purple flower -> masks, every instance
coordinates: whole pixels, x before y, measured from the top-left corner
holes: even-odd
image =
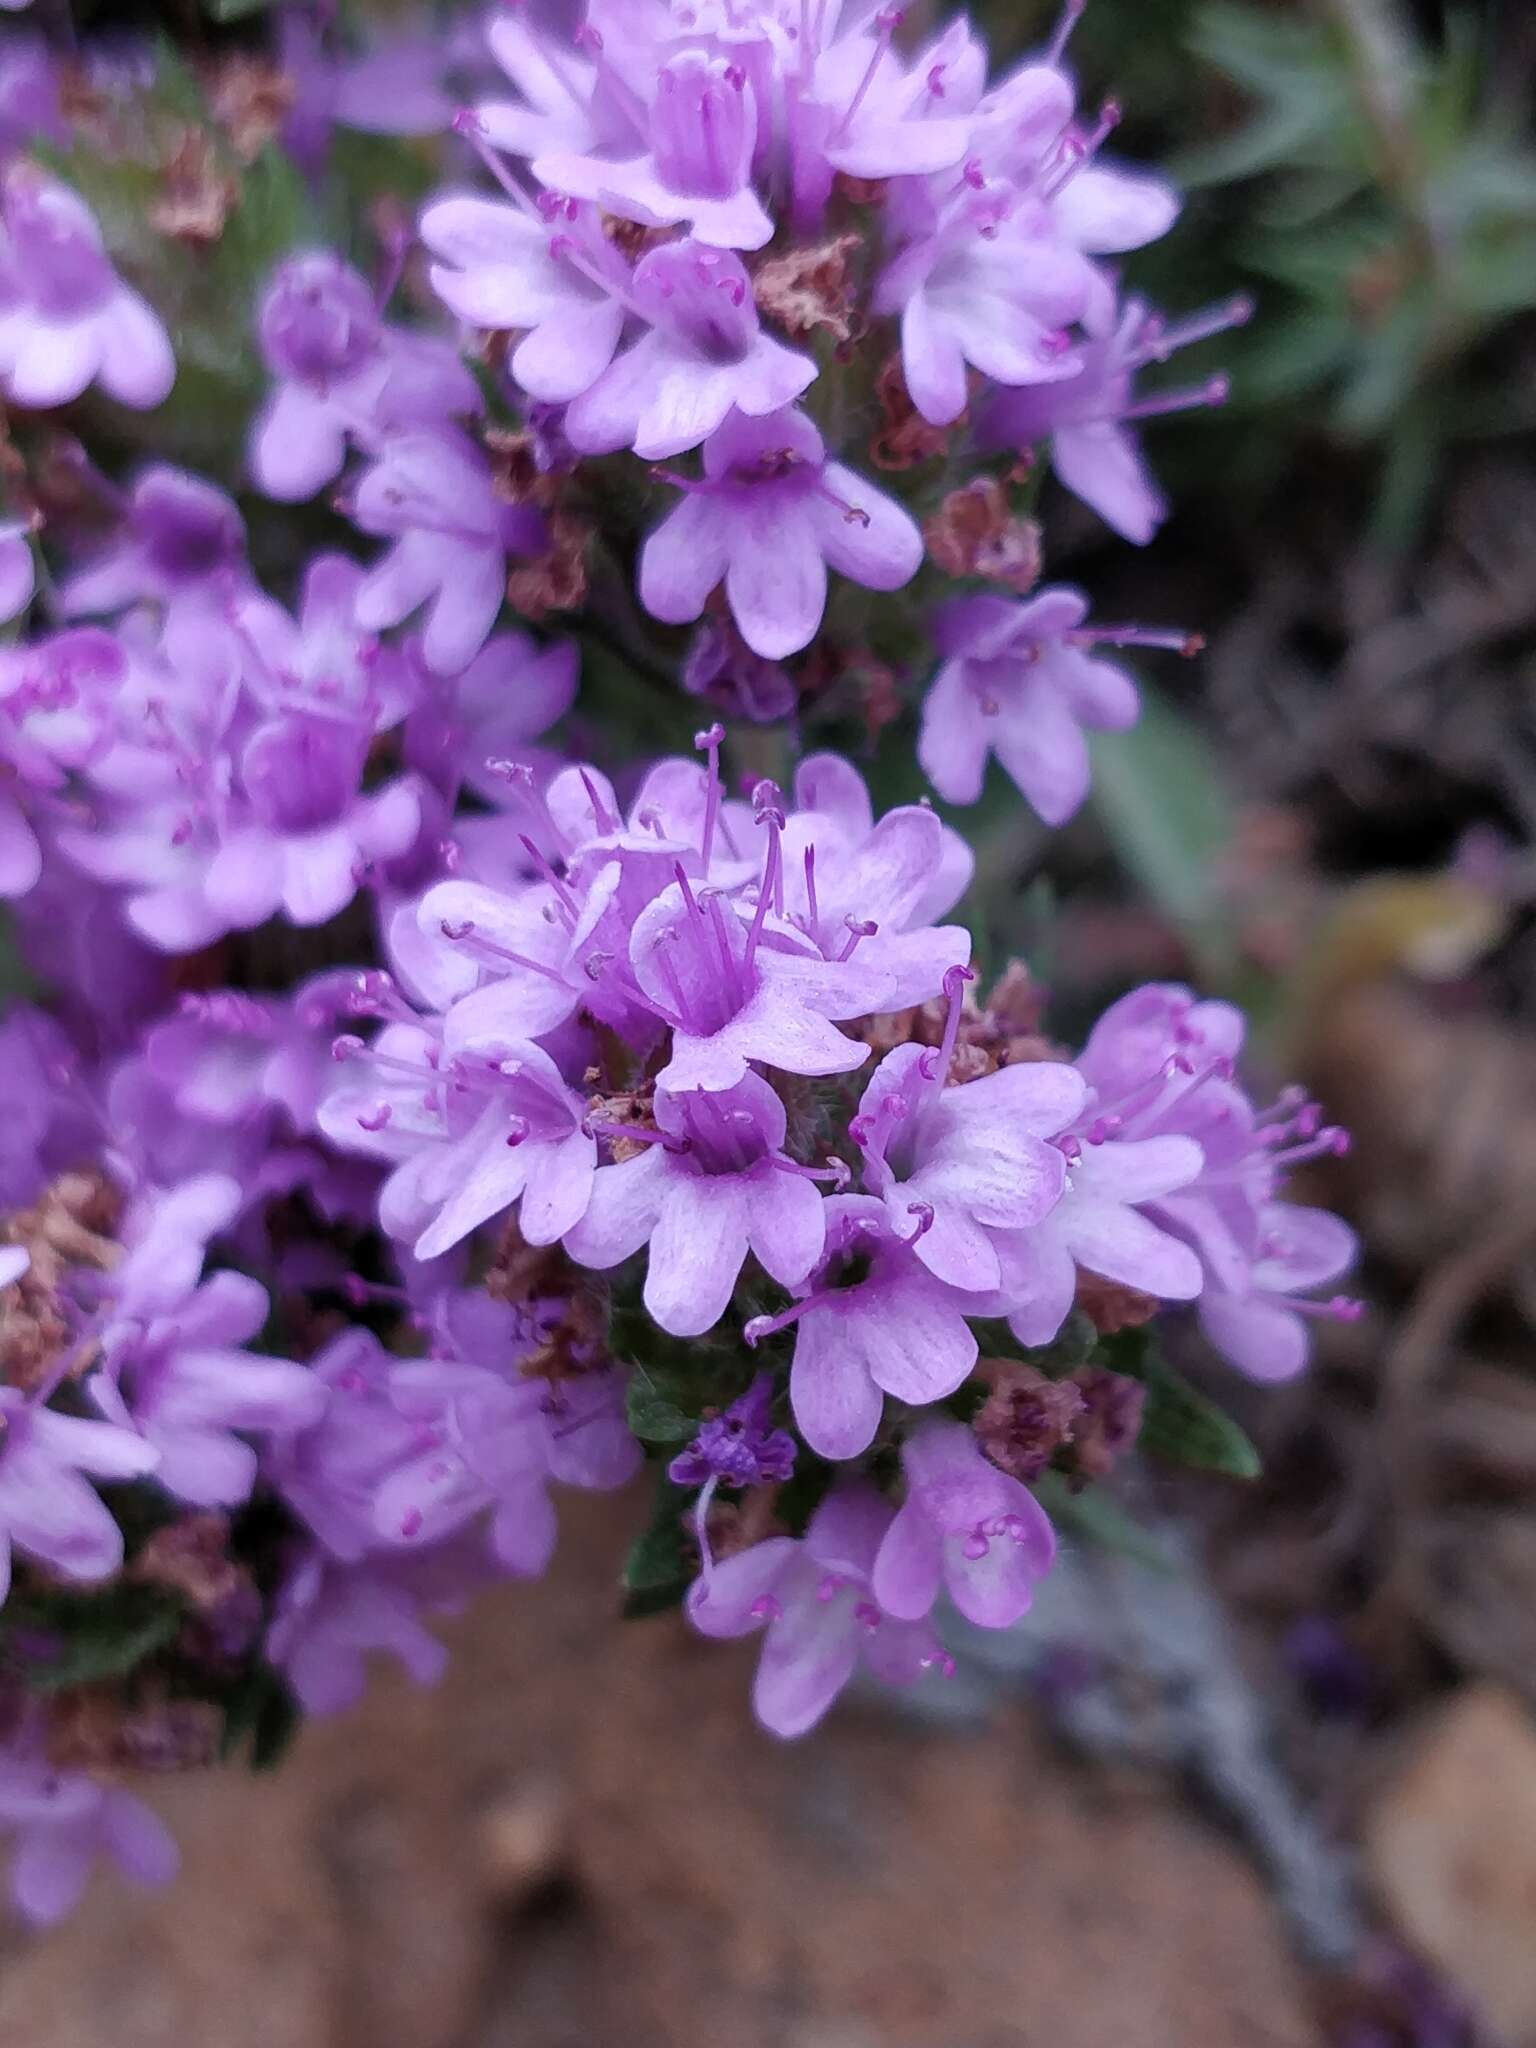
[[[55,407],[77,398],[94,381],[119,402],[142,410],[159,406],[175,381],[175,360],[164,327],[142,298],[119,279],[105,252],[97,222],[78,194],[22,161],[6,171],[1,206],[4,234],[0,246],[0,381],[12,403],[33,408]]]
[[[1251,301],[1240,299],[1169,327],[1137,300],[1128,300],[1117,325],[1083,347],[1078,374],[1059,383],[1035,384],[996,394],[980,418],[979,440],[986,449],[1021,448],[1050,440],[1052,466],[1062,483],[1126,539],[1145,546],[1167,515],[1167,503],[1143,460],[1133,421],[1225,401],[1228,381],[1219,376],[1198,387],[1170,391],[1139,401],[1134,396],[1134,378],[1147,363],[1164,361],[1179,348],[1251,318]]]
[[[891,1508],[872,1487],[854,1480],[838,1485],[813,1516],[804,1539],[772,1538],[717,1563],[708,1558],[686,1601],[689,1620],[702,1634],[724,1639],[765,1631],[752,1698],[757,1717],[769,1731],[786,1739],[805,1734],[821,1719],[861,1663],[885,1683],[911,1684],[927,1670],[952,1668],[926,1622],[894,1618],[882,1608],[871,1584],[880,1547],[893,1518]]]
[[[257,1473],[257,1453],[242,1437],[245,1433],[290,1432],[317,1421],[326,1403],[326,1388],[302,1365],[252,1354],[243,1348],[265,1325],[269,1308],[266,1289],[243,1274],[227,1271],[214,1274],[179,1302],[142,1323],[119,1321],[106,1336],[104,1373],[91,1383],[99,1405],[113,1420],[132,1424],[159,1454],[156,1478],[171,1494],[196,1506],[236,1505],[248,1497]]]
[[[876,822],[867,788],[857,769],[839,755],[818,752],[799,761],[793,782],[794,807],[786,823],[783,848],[784,885],[789,915],[830,953],[845,945],[849,919],[876,921],[881,930],[871,938],[915,931],[952,911],[970,885],[975,865],[973,851],[959,833],[941,823],[926,804],[900,806]]]
[[[158,463],[143,471],[126,502],[122,529],[112,546],[67,581],[60,595],[67,615],[115,614],[144,599],[166,606],[191,599],[219,600],[241,581],[245,581],[245,525],[234,502],[220,489],[185,471]]]
[[[867,588],[891,592],[908,582],[922,563],[922,536],[901,506],[827,456],[820,434],[801,412],[791,409],[754,420],[733,412],[703,446],[704,481],[673,479],[685,493],[682,502],[646,540],[640,559],[639,592],[648,611],[671,624],[698,619],[711,593],[722,580],[737,626],[750,649],[767,659],[780,659],[809,645],[822,622],[829,566]]]
[[[697,49],[685,49],[658,65],[645,118],[647,146],[643,154],[626,158],[587,154],[568,148],[544,148],[532,163],[533,175],[553,190],[600,203],[606,211],[653,226],[686,223],[695,240],[726,249],[758,249],[770,240],[774,226],[751,184],[757,125],[755,97],[745,72],[726,58]]]
[[[390,1376],[399,1361],[367,1330],[359,1327],[345,1330],[312,1359],[309,1371],[327,1393],[326,1406],[310,1426],[293,1434],[273,1434],[262,1455],[262,1474],[310,1528],[320,1545],[335,1558],[355,1561],[377,1546],[372,1509],[381,1484],[420,1447],[416,1427],[399,1413],[390,1397]]]
[[[1299,1088],[1284,1089],[1269,1107],[1257,1111],[1235,1076],[1245,1021],[1232,1004],[1197,1000],[1182,986],[1153,984],[1134,991],[1103,1013],[1077,1062],[1093,1092],[1083,1127],[1090,1137],[1123,1134],[1165,1142],[1176,1133],[1200,1146],[1204,1166],[1197,1177],[1148,1204],[1149,1219],[1191,1248],[1205,1272],[1200,1311],[1209,1336],[1241,1369],[1259,1377],[1288,1377],[1305,1363],[1307,1317],[1353,1320],[1360,1308],[1351,1300],[1297,1301],[1292,1296],[1338,1276],[1357,1254],[1353,1232],[1325,1211],[1291,1209],[1275,1201],[1289,1168],[1348,1150],[1348,1134],[1323,1122],[1321,1109]]]
[[[82,1475],[117,1480],[143,1477],[159,1463],[156,1449],[129,1429],[111,1423],[61,1414],[9,1387],[0,1387],[0,1604],[9,1588],[14,1548],[72,1579],[90,1581],[109,1577],[123,1563],[123,1537],[115,1519]]]
[[[986,1628],[1009,1628],[1032,1606],[1035,1585],[1054,1562],[1055,1540],[1050,1521],[1024,1485],[986,1460],[969,1428],[954,1422],[935,1420],[923,1422],[906,1440],[901,1451],[908,1495],[882,1540],[871,1577],[876,1597],[886,1613],[913,1622],[928,1615],[943,1583],[959,1611],[971,1622]]]
[[[33,819],[69,815],[59,798],[71,773],[92,764],[104,747],[111,690],[125,668],[122,655],[107,634],[85,630],[60,633],[0,656],[0,895],[13,900],[30,893],[42,874],[43,852]]]
[[[69,149],[71,137],[60,106],[59,80],[48,46],[39,35],[9,33],[0,47],[0,153],[8,156],[40,139],[60,150]],[[0,5],[16,13],[32,0],[0,0]]]
[[[584,453],[606,453],[628,445],[643,459],[655,460],[693,449],[719,428],[731,412],[755,418],[779,412],[801,396],[816,376],[815,363],[762,332],[748,274],[735,254],[687,239],[652,250],[637,266],[631,286],[632,303],[652,324],[569,408],[564,426],[573,448]]]
[[[904,64],[892,42],[903,11],[893,5],[836,11],[812,32],[810,81],[795,124],[797,210],[809,226],[828,197],[834,171],[859,179],[917,178],[951,170],[965,155],[970,136],[968,79],[976,73],[980,50],[962,19]]]
[[[339,1089],[321,1110],[321,1128],[337,1143],[400,1162],[382,1198],[381,1215],[387,1229],[412,1242],[417,1259],[438,1258],[480,1225],[519,1204],[520,1229],[529,1243],[552,1244],[577,1223],[588,1205],[595,1167],[596,1142],[582,1127],[582,1105],[541,1047],[474,1029],[473,1019],[461,1030],[441,1047],[403,1025],[386,1029],[371,1057],[358,1041],[341,1041],[344,1049],[377,1068],[378,1079]]]
[[[504,598],[507,554],[536,554],[547,539],[543,516],[531,507],[510,503],[496,494],[486,461],[468,437],[446,428],[401,433],[386,440],[356,487],[351,512],[361,530],[394,543],[363,584],[356,605],[356,623],[373,632],[398,624],[424,604],[429,607],[421,641],[429,667],[449,676],[466,668],[490,635]]]
[[[837,1030],[836,1023],[892,1007],[885,994],[893,986],[889,973],[863,967],[850,947],[848,958],[829,961],[791,925],[768,931],[767,907],[772,893],[771,871],[749,925],[744,913],[712,896],[702,903],[684,880],[657,897],[636,922],[630,956],[637,985],[672,1026],[670,1057],[656,1079],[671,1092],[732,1089],[755,1061],[792,1073],[817,1076],[852,1071],[868,1058],[868,1047]],[[925,934],[929,982],[941,982],[956,945],[968,951],[966,934],[943,931]]]
[[[366,1690],[368,1654],[381,1651],[393,1656],[418,1686],[433,1686],[447,1666],[447,1651],[422,1623],[421,1612],[453,1611],[462,1598],[439,1584],[444,1575],[437,1560],[375,1554],[359,1562],[340,1562],[315,1546],[301,1553],[289,1570],[278,1593],[265,1647],[269,1662],[284,1675],[304,1712],[315,1717],[340,1713],[356,1704]],[[467,1594],[474,1582],[467,1579],[462,1589]]]
[[[563,405],[587,391],[609,367],[619,344],[629,300],[630,273],[620,253],[603,234],[596,210],[571,201],[548,200],[543,220],[510,205],[467,195],[452,195],[428,205],[421,218],[422,241],[436,259],[429,272],[435,292],[458,318],[479,329],[520,331],[522,337],[509,358],[512,375],[530,398]]]
[[[1078,592],[1058,586],[1021,601],[991,596],[956,599],[940,608],[934,619],[934,638],[944,661],[924,703],[918,750],[921,766],[941,796],[953,803],[974,803],[980,796],[988,753],[993,752],[1046,824],[1060,825],[1073,815],[1088,792],[1091,766],[1083,729],[1122,730],[1134,724],[1140,710],[1134,686],[1124,671],[1086,651],[1096,635],[1084,626],[1088,604]],[[1183,647],[1184,635],[1138,635],[1130,628],[1118,637]]]
[[[1323,1303],[1296,1298],[1343,1275],[1356,1261],[1360,1248],[1354,1232],[1340,1218],[1324,1210],[1275,1201],[1260,1208],[1258,1248],[1242,1292],[1228,1292],[1209,1284],[1199,1299],[1199,1321],[1204,1334],[1237,1369],[1256,1381],[1281,1381],[1303,1371],[1311,1348],[1307,1320],[1314,1315],[1349,1321],[1359,1314],[1359,1304],[1341,1297]]]
[[[516,1362],[528,1345],[518,1340],[515,1316],[503,1306],[482,1296],[467,1298],[453,1337],[455,1350],[475,1352],[484,1363],[441,1358],[396,1366],[389,1387],[397,1411],[415,1426],[419,1448],[386,1478],[374,1498],[374,1528],[382,1542],[410,1548],[434,1545],[489,1512],[491,1552],[500,1566],[516,1576],[537,1577],[548,1565],[556,1539],[555,1511],[548,1490],[552,1481],[605,1491],[625,1484],[639,1465],[640,1450],[624,1422],[622,1384],[614,1372],[587,1373],[555,1383],[516,1377]]]
[[[253,479],[267,496],[290,502],[309,498],[340,471],[350,439],[372,451],[384,435],[420,424],[435,424],[480,410],[479,390],[454,350],[439,341],[385,325],[365,279],[333,252],[319,250],[287,258],[270,279],[257,314],[257,332],[263,360],[276,382],[251,433],[249,456]]]
[[[265,713],[241,745],[237,771],[246,806],[227,821],[202,885],[209,907],[232,928],[248,928],[281,910],[297,926],[324,923],[350,902],[369,866],[399,858],[414,845],[421,823],[420,793],[409,778],[398,779],[366,794],[359,791],[375,735],[398,721],[410,699],[390,663],[352,624],[364,583],[357,567],[337,556],[321,556],[309,566],[298,623],[268,601],[259,600],[242,614],[241,631],[250,661],[249,679]]]
[[[279,16],[279,52],[282,75],[295,94],[283,127],[283,145],[309,176],[317,179],[324,170],[334,125],[390,136],[431,136],[447,127],[453,108],[442,88],[443,44],[440,38],[412,34],[381,37],[355,58],[332,56],[327,49],[326,18],[310,19],[315,10],[284,8]]]
[[[1031,1347],[1050,1343],[1073,1305],[1078,1267],[1164,1300],[1192,1300],[1202,1288],[1199,1258],[1142,1212],[1162,1197],[1195,1181],[1204,1163],[1199,1145],[1185,1136],[1099,1141],[1070,1133],[1060,1140],[1068,1159],[1065,1189],[1059,1203],[1034,1227],[994,1238],[1003,1274],[997,1300],[1019,1342]]]
[[[499,10],[484,31],[493,56],[519,92],[519,102],[483,102],[474,110],[477,124],[494,148],[524,158],[561,150],[585,153],[600,136],[601,110],[593,105],[596,67],[581,50],[571,48],[569,36],[544,35],[528,21],[526,9]]]
[[[826,1200],[826,1252],[797,1302],[777,1316],[755,1318],[745,1326],[749,1345],[792,1323],[797,1325],[790,1386],[795,1421],[809,1446],[827,1459],[851,1459],[868,1448],[879,1428],[884,1393],[917,1407],[942,1399],[967,1379],[979,1349],[965,1317],[980,1310],[982,1300],[935,1278],[917,1257],[913,1240],[924,1219],[905,1237],[891,1230],[882,1203],[867,1195],[840,1195]]]
[[[923,1225],[912,1246],[923,1265],[939,1279],[959,1288],[984,1291],[998,1287],[1002,1273],[993,1233],[1028,1229],[1041,1222],[1060,1201],[1066,1184],[1066,1160],[1048,1140],[1072,1125],[1087,1095],[1082,1079],[1069,1065],[1047,1062],[1006,1067],[958,1086],[946,1085],[958,1028],[966,971],[956,969],[945,978],[951,1006],[943,1045],[935,1051],[912,1045],[897,1047],[881,1061],[866,1089],[849,1132],[864,1153],[864,1183],[882,1200],[893,1231],[910,1234],[914,1218]]]
[[[51,1926],[64,1918],[81,1898],[95,1860],[106,1855],[134,1882],[158,1888],[175,1877],[180,1859],[174,1842],[160,1819],[140,1800],[81,1771],[56,1769],[48,1760],[40,1738],[24,1738],[0,1754],[0,1827],[14,1836],[10,1875],[10,1895],[18,1911],[35,1926]]]
[[[804,1280],[822,1253],[825,1233],[822,1199],[812,1178],[785,1155],[786,1113],[778,1095],[758,1076],[748,1072],[734,1087],[714,1093],[657,1091],[654,1104],[659,1136],[637,1157],[598,1169],[585,1215],[565,1237],[566,1250],[582,1265],[606,1270],[649,1244],[644,1303],[653,1320],[673,1336],[695,1336],[713,1327],[727,1308],[749,1249],[774,1280],[789,1288]],[[620,1126],[612,1135],[632,1137],[629,1126]]]
[[[773,1426],[771,1419],[775,1396],[771,1374],[759,1373],[748,1390],[720,1414],[706,1419],[688,1446],[669,1463],[668,1476],[675,1485],[703,1488],[712,1482],[738,1488],[788,1480],[792,1474],[798,1449],[791,1434]]]
[[[968,403],[967,364],[1007,387],[1055,382],[1073,375],[1079,366],[1064,330],[1085,313],[1093,282],[1086,259],[1051,236],[1048,223],[1011,215],[1015,197],[1006,185],[988,182],[978,171],[975,182],[962,179],[959,194],[935,206],[917,234],[883,273],[876,292],[876,311],[901,314],[902,371],[915,407],[931,423],[945,426],[958,418]]]

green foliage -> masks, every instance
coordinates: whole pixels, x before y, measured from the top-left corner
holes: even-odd
[[[162,1588],[120,1581],[97,1591],[17,1590],[0,1613],[0,1657],[34,1691],[48,1693],[70,1687],[125,1678],[174,1639],[183,1621],[181,1604]]]
[[[1258,1477],[1262,1468],[1258,1453],[1245,1432],[1225,1412],[1166,1363],[1149,1328],[1126,1331],[1100,1340],[1096,1361],[1141,1381],[1148,1390],[1137,1447],[1167,1461],[1247,1480]]]
[[[1103,828],[1127,870],[1188,941],[1208,974],[1218,979],[1231,965],[1232,940],[1217,889],[1220,858],[1231,842],[1231,802],[1209,736],[1143,681],[1141,720],[1129,732],[1096,736],[1093,741],[1093,802]]]
[[[1432,491],[1444,439],[1455,419],[1446,397],[1476,351],[1510,318],[1536,308],[1536,159],[1516,120],[1503,118],[1494,103],[1498,84],[1471,9],[1450,18],[1442,46],[1433,50],[1414,35],[1397,0],[1333,0],[1307,13],[1219,2],[1197,13],[1190,38],[1196,54],[1239,89],[1251,112],[1238,129],[1182,157],[1175,174],[1194,187],[1247,185],[1234,253],[1261,282],[1262,320],[1235,355],[1240,401],[1255,408],[1314,396],[1338,438],[1384,448],[1387,459],[1375,522],[1378,538],[1396,546],[1408,540]]]
[[[256,1772],[274,1769],[282,1760],[302,1724],[302,1711],[284,1679],[266,1663],[256,1658],[246,1669],[223,1699],[225,1718],[220,1753],[225,1762],[235,1759],[244,1750],[249,1767]]]
[[[650,1517],[628,1553],[622,1576],[624,1595],[622,1611],[626,1618],[641,1618],[668,1611],[679,1606],[697,1570],[696,1552],[683,1527],[683,1515],[694,1499],[692,1490],[675,1485],[661,1469]]]

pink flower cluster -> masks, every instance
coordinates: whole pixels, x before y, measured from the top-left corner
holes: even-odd
[[[40,996],[0,1017],[0,1603],[0,1827],[14,1835],[13,1896],[34,1920],[67,1910],[99,1851],[157,1881],[175,1856],[147,1810],[52,1757],[45,1687],[60,1632],[151,1602],[161,1634],[107,1667],[127,1724],[151,1710],[162,1655],[230,1738],[350,1705],[376,1652],[430,1683],[446,1654],[430,1625],[494,1576],[536,1576],[554,1553],[561,1489],[612,1490],[656,1466],[661,1562],[631,1559],[630,1591],[716,1637],[762,1632],[756,1712],[780,1736],[811,1728],[859,1667],[896,1684],[946,1669],[945,1605],[991,1629],[1024,1615],[1056,1541],[1030,1483],[1062,1446],[1032,1444],[1013,1470],[975,1421],[1000,1344],[1022,1370],[1062,1373],[1074,1308],[1108,1289],[1133,1323],[1188,1303],[1217,1351],[1256,1380],[1295,1374],[1355,1243],[1337,1217],[1279,1199],[1288,1170],[1345,1142],[1297,1092],[1259,1108],[1240,1082],[1241,1015],[1178,986],[1143,987],[1107,1010],[1076,1057],[1010,1021],[971,963],[972,850],[926,798],[879,811],[851,761],[798,743],[851,640],[828,616],[871,617],[926,654],[916,759],[941,801],[974,803],[993,753],[1044,821],[1064,822],[1088,794],[1087,733],[1135,721],[1135,684],[1099,648],[1188,645],[1183,634],[1094,625],[1074,588],[938,578],[912,478],[877,489],[858,450],[884,331],[907,429],[988,480],[1046,467],[1130,540],[1148,541],[1164,512],[1133,424],[1220,390],[1136,392],[1140,372],[1247,310],[1167,326],[1121,290],[1113,263],[1172,225],[1172,189],[1107,159],[1116,110],[1080,114],[1066,55],[1075,3],[1048,48],[997,82],[963,17],[920,48],[871,0],[593,0],[571,36],[500,6],[467,50],[512,85],[451,120],[446,39],[355,53],[290,20],[288,150],[324,190],[333,125],[440,137],[443,167],[497,183],[434,197],[371,281],[333,249],[295,245],[251,290],[256,416],[233,423],[220,483],[163,460],[111,475],[50,414],[83,396],[149,411],[176,394],[172,344],[77,193],[21,153],[68,126],[35,46],[0,143],[0,385],[22,423],[0,574],[0,894]],[[656,670],[761,721],[796,713],[794,756],[711,723],[692,753],[628,759],[604,724],[618,668],[626,726],[667,727]],[[587,655],[609,692],[577,690]]]

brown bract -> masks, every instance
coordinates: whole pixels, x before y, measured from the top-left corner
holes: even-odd
[[[995,478],[983,476],[946,495],[937,511],[924,523],[923,532],[929,557],[947,574],[956,577],[977,577],[999,582],[1022,596],[1035,586],[1041,570],[1041,529],[1035,520],[1013,515],[1003,485]]]
[[[586,551],[592,535],[590,524],[565,510],[556,510],[549,517],[551,544],[547,552],[531,561],[517,563],[508,575],[507,598],[513,610],[536,624],[552,612],[577,611],[585,604],[588,590]]]
[[[60,1294],[67,1269],[79,1265],[106,1272],[116,1264],[121,1251],[112,1236],[120,1206],[118,1192],[103,1176],[75,1171],[53,1181],[35,1205],[10,1217],[5,1240],[28,1251],[31,1267],[6,1293],[5,1310],[0,1322],[0,1382],[29,1392],[54,1369],[72,1327]],[[78,1373],[89,1360],[83,1351],[72,1367]]]
[[[976,1377],[991,1388],[972,1425],[979,1447],[993,1465],[1028,1484],[1057,1462],[1075,1484],[1104,1479],[1137,1440],[1146,1398],[1142,1383],[1099,1366],[1083,1365],[1061,1379],[1021,1360],[992,1358],[979,1361]]]
[[[908,392],[899,358],[893,357],[883,367],[877,379],[876,392],[883,419],[870,443],[870,456],[876,467],[886,471],[907,470],[944,452],[952,428],[931,426],[916,410]],[[966,417],[963,413],[954,426],[964,425]]]
[[[278,135],[294,103],[297,87],[275,64],[240,53],[222,60],[212,74],[209,103],[241,162],[251,164]]]
[[[190,125],[182,130],[161,167],[162,197],[151,210],[151,223],[160,234],[193,246],[210,246],[220,239],[230,213],[238,199],[238,184],[222,167],[213,140],[205,129]]]
[[[1156,1298],[1080,1267],[1077,1274],[1076,1304],[1101,1334],[1114,1335],[1126,1329],[1144,1326],[1155,1317],[1162,1305]]]
[[[811,246],[794,249],[763,261],[753,276],[754,295],[761,315],[775,322],[791,340],[803,341],[819,330],[829,332],[839,346],[846,346],[855,338],[856,318],[849,276],[849,258],[863,244],[860,235],[848,234]]]

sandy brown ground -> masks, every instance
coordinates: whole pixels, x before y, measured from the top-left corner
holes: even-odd
[[[357,1714],[310,1730],[279,1777],[175,1781],[160,1802],[185,1846],[184,1876],[174,1893],[151,1899],[102,1880],[70,1926],[38,1942],[12,1930],[0,1951],[0,2042],[7,2048],[1313,2048],[1314,2036],[1270,1906],[1237,1853],[1162,1790],[1104,1782],[1063,1763],[1013,1707],[982,1732],[933,1733],[853,1707],[806,1744],[779,1747],[754,1731],[745,1704],[751,1650],[696,1643],[672,1622],[599,1622],[633,1503],[568,1503],[561,1558],[547,1582],[490,1596],[455,1631],[451,1674],[433,1695],[384,1678]]]

